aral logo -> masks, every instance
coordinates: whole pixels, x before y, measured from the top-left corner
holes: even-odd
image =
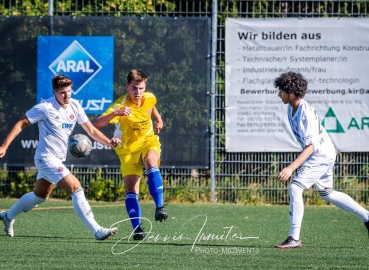
[[[50,98],[52,94],[51,78],[56,74],[60,74],[68,76],[73,81],[72,90],[72,98],[78,100],[87,114],[101,114],[106,110],[113,99],[113,77],[114,55],[114,37],[104,36],[38,36],[37,49],[37,102]],[[74,121],[76,116],[72,115],[69,119]]]
[[[48,68],[55,74],[63,74],[69,77],[73,82],[73,94],[77,94],[102,68],[102,66],[75,40],[68,48],[63,51],[60,55]]]
[[[322,122],[322,126],[325,128],[328,133],[343,133],[345,132],[341,124],[337,118],[336,115],[331,107],[330,107],[324,118]]]

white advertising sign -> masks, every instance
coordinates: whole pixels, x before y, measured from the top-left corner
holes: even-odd
[[[225,105],[226,109],[226,152],[285,152],[302,150],[295,139],[290,128],[287,117],[287,107],[278,96],[278,89],[274,88],[274,79],[284,72],[293,71],[301,73],[308,81],[308,91],[304,99],[312,104],[338,150],[344,152],[356,152],[369,151],[369,19],[361,18],[300,18],[266,19],[235,19],[227,18],[226,23],[226,49],[225,53],[226,67]]]

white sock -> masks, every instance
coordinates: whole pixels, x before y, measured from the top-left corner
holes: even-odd
[[[72,193],[71,196],[75,212],[85,225],[95,234],[101,227],[95,220],[90,206],[85,197],[85,196],[84,192],[82,188],[79,188],[79,189]]]
[[[303,195],[303,189],[295,184],[291,184],[289,188],[290,202],[290,231],[289,236],[292,236],[294,240],[299,240],[300,238],[300,233],[302,221],[304,213],[304,205],[303,198],[302,193]]]
[[[330,202],[340,208],[353,213],[360,217],[366,223],[369,219],[369,212],[363,207],[354,200],[348,195],[344,193],[336,191],[332,189],[326,189],[328,190],[323,190],[319,191],[321,198],[329,202]]]
[[[34,192],[30,192],[28,193],[23,195],[7,212],[6,216],[9,221],[13,220],[16,216],[23,212],[27,212],[36,207],[40,204],[46,201],[49,198],[44,198],[37,196]]]

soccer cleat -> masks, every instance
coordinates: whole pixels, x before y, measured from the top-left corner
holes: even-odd
[[[292,236],[289,236],[286,240],[278,245],[274,246],[277,248],[300,248],[302,247],[301,240],[294,240]]]
[[[0,220],[2,220],[4,224],[5,228],[5,230],[4,230],[9,237],[14,237],[14,233],[13,226],[15,220],[9,221],[7,217],[6,216],[6,212],[0,212]]]
[[[167,211],[166,213],[163,205],[162,207],[158,207],[156,208],[155,217],[155,221],[158,221],[158,219],[161,223],[163,220],[166,220],[168,216]]]
[[[365,222],[364,223],[364,224],[366,228],[368,231],[368,236],[369,234],[369,221]]]
[[[108,228],[102,228],[96,232],[95,237],[96,240],[104,240],[111,236],[112,236],[117,233],[118,229],[119,228],[113,227],[115,228],[106,229]]]
[[[134,231],[133,236],[133,240],[143,240],[146,236],[145,232],[143,230],[139,225]]]

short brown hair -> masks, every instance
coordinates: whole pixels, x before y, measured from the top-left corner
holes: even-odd
[[[142,71],[135,69],[134,69],[130,71],[127,76],[127,83],[129,84],[133,81],[137,82],[138,83],[144,82],[146,83],[148,79],[146,73],[145,75]]]
[[[61,75],[57,74],[58,75],[53,76],[52,81],[53,90],[58,90],[62,88],[67,87],[72,85],[72,81],[66,76],[65,75]]]

